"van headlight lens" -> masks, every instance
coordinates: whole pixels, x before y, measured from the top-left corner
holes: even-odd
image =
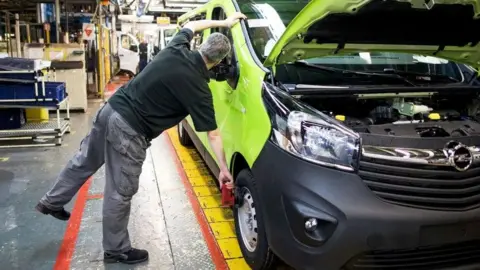
[[[354,171],[358,160],[360,140],[358,134],[344,127],[331,122],[326,121],[317,116],[300,111],[290,111],[286,119],[278,115],[275,117],[273,129],[273,139],[280,147],[289,152],[304,159],[326,166],[349,171]]]

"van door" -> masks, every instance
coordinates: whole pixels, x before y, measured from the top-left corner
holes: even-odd
[[[139,61],[139,43],[137,39],[133,35],[124,33],[120,33],[119,36],[119,48],[118,48],[120,64],[120,69],[123,71],[128,71],[132,73],[132,74],[136,74],[138,69]]]
[[[241,97],[242,93],[241,88],[245,86],[243,83],[239,85],[239,69],[237,51],[238,46],[235,46],[235,40],[232,31],[235,29],[219,28],[210,28],[210,33],[220,32],[229,38],[232,48],[230,52],[221,63],[221,65],[228,66],[235,66],[236,76],[225,80],[221,79],[211,79],[209,84],[213,97],[217,124],[222,136],[223,144],[227,162],[229,162],[234,150],[237,149],[235,145],[242,133],[242,120],[245,109],[241,101]],[[226,17],[226,11],[221,7],[215,7],[212,12],[211,16],[212,20],[224,20]],[[219,164],[211,147],[206,138],[203,143],[207,151],[214,160]],[[236,28],[235,32],[236,36],[241,35],[241,28]],[[204,40],[209,36],[204,33]],[[239,39],[236,44],[239,44]]]

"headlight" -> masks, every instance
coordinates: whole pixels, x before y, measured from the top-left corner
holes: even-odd
[[[277,113],[270,112],[272,123],[273,132],[272,140],[279,146],[285,150],[299,157],[321,165],[349,171],[354,171],[357,166],[360,144],[360,138],[358,134],[343,126],[312,108],[307,107],[294,101],[282,106],[286,103],[282,103],[281,114],[278,110],[274,109]],[[289,111],[289,107],[295,107]],[[271,105],[267,107],[273,109]]]

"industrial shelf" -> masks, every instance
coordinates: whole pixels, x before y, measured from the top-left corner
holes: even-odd
[[[56,111],[56,118],[43,122],[28,122],[20,128],[16,129],[0,130],[0,141],[21,141],[30,140],[30,143],[19,143],[21,144],[14,143],[6,145],[7,144],[0,144],[0,148],[11,148],[32,147],[61,146],[63,142],[63,136],[71,131],[70,121],[69,102],[68,97],[54,106]],[[4,104],[4,100],[0,100],[0,107],[31,108],[40,107],[38,108],[53,107],[52,105],[47,106],[39,104],[24,105]],[[66,117],[62,117],[59,106],[66,102],[66,113],[65,111]]]
[[[50,63],[38,60],[11,58],[0,59],[0,66],[0,84],[0,108],[46,108],[56,110],[56,118],[43,122],[27,122],[20,128],[16,129],[0,130],[0,141],[16,141],[6,145],[0,145],[0,148],[29,147],[42,146],[58,146],[62,144],[63,134],[70,132],[70,113],[69,98],[66,89],[65,83],[57,82],[46,82],[52,74],[48,68]],[[66,117],[61,117],[61,105],[65,105]],[[21,143],[17,143],[17,141],[32,140],[29,144]],[[53,76],[55,81],[55,71],[53,70]],[[41,71],[47,67],[47,72]]]

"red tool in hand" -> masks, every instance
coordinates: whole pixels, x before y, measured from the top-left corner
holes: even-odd
[[[228,189],[226,185],[222,185],[221,191],[222,193],[222,206],[227,207],[231,207],[234,205],[235,201],[234,192],[233,194],[233,189]]]

